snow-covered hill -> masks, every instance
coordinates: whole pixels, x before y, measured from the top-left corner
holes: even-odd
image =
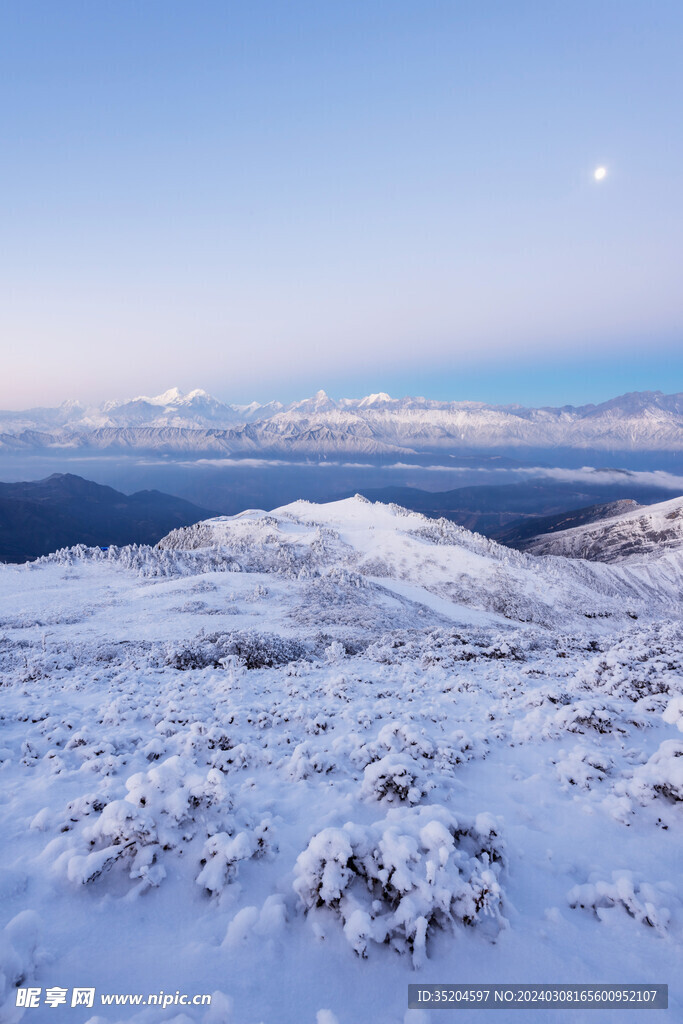
[[[621,568],[537,558],[519,553],[442,519],[433,520],[395,505],[372,504],[361,496],[320,505],[300,501],[269,513],[254,511],[214,519],[172,532],[158,544],[163,551],[218,553],[247,568],[317,576],[338,567],[384,581],[388,589],[418,587],[447,601],[504,615],[513,620],[552,624],[566,622],[570,616],[626,619],[635,615],[648,615],[654,599],[657,616],[663,604],[675,607],[683,598],[683,553],[673,553],[663,561],[647,559],[625,572]]]
[[[683,432],[683,396],[649,392],[629,394],[595,406],[529,409],[518,406],[493,406],[471,402],[440,402],[417,398],[393,399],[382,393],[359,399],[334,400],[321,391],[310,399],[289,404],[226,405],[200,389],[184,394],[175,388],[153,398],[143,397],[89,408],[72,401],[57,408],[0,414],[0,447],[7,449],[61,448],[130,449],[209,452],[242,455],[259,451],[284,455],[337,454],[382,454],[510,448],[569,448],[632,451],[675,451],[680,449]]]
[[[655,558],[667,552],[680,554],[683,550],[683,496],[672,500],[647,507],[624,512],[601,521],[537,537],[528,545],[527,550],[535,554],[551,554],[613,563],[628,560],[630,566],[633,561],[641,561],[646,554]]]
[[[323,506],[297,502],[270,513],[253,511],[175,531],[156,547],[65,550],[24,566],[0,566],[0,1014],[4,1022],[57,1020],[61,1009],[16,1007],[19,988],[94,987],[95,1003],[63,1011],[74,1024],[360,1024],[427,1024],[427,1014],[407,1010],[407,983],[531,980],[554,982],[669,982],[669,1008],[657,1017],[673,1024],[682,1014],[683,902],[681,898],[683,669],[682,568],[676,551],[611,565],[519,554],[448,523],[356,498]],[[538,1024],[574,1024],[592,1019],[582,1009],[534,1010]],[[212,996],[211,1007],[173,1004],[163,1011],[148,1000],[159,993]],[[103,1006],[102,995],[137,994],[147,1004]],[[624,1011],[603,1009],[599,1019],[618,1024]],[[497,1010],[499,1023],[520,1019],[518,1011]]]

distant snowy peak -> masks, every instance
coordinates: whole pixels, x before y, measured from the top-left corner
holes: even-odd
[[[184,413],[203,412],[212,416],[230,414],[232,409],[202,389],[196,389],[184,394],[179,388],[174,387],[155,397],[140,396],[117,405],[119,409],[135,406],[153,407],[171,414],[175,411]]]
[[[129,400],[107,402],[98,407],[87,408],[77,407],[67,424],[75,429],[102,428],[130,428],[151,427],[160,429],[170,427],[193,430],[211,428],[219,430],[244,420],[241,411],[225,404],[202,389],[195,389],[185,393],[176,386],[156,396],[139,395]]]
[[[683,550],[683,496],[669,501],[627,511],[602,521],[539,536],[527,546],[526,551],[535,554],[550,554],[606,562],[616,562],[649,556],[658,556],[674,550]]]
[[[338,403],[331,399],[324,390],[320,390],[311,398],[302,400],[285,407],[286,411],[296,412],[317,413],[322,413],[329,412],[338,408]]]
[[[381,405],[394,404],[399,400],[393,399],[385,392],[379,392],[381,393],[372,394],[362,399],[358,402],[358,408],[369,408]]]
[[[166,406],[174,404],[179,404],[185,397],[178,387],[174,387],[155,397],[140,396],[132,401],[146,402],[147,404]],[[197,392],[203,394],[205,392]]]
[[[167,407],[178,407],[201,403],[212,405],[223,405],[203,389],[195,389],[187,393],[183,393],[179,388],[174,387],[155,397],[139,396],[131,401],[134,402],[140,402],[152,405]]]
[[[683,396],[649,392],[628,394],[596,406],[549,408],[487,405],[470,401],[445,402],[416,397],[392,398],[382,391],[359,399],[333,399],[322,389],[310,398],[284,405],[276,400],[267,404],[228,405],[201,389],[184,393],[177,386],[153,397],[144,396],[88,407],[72,400],[55,409],[34,409],[23,412],[0,412],[0,448],[92,448],[211,452],[237,456],[262,452],[284,456],[366,455],[527,448],[563,448],[629,451],[678,451],[683,443]]]

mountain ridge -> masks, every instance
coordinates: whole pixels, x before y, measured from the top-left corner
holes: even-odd
[[[407,396],[396,400],[383,392],[356,399],[332,399],[322,389],[310,398],[283,405],[275,400],[266,404],[227,405],[199,388],[185,394],[175,387],[155,397],[139,396],[129,400],[88,407],[72,400],[52,409],[31,409],[21,412],[0,412],[0,450],[76,448],[211,453],[240,457],[258,452],[291,456],[366,455],[374,456],[500,449],[573,449],[678,452],[683,443],[683,393],[666,395],[661,392],[631,392],[596,405],[529,408],[517,405],[495,405],[466,401],[446,402]]]
[[[542,534],[524,547],[527,552],[537,555],[554,555],[610,563],[617,563],[641,558],[646,555],[659,557],[671,551],[680,552],[683,547],[683,497],[676,497],[667,501],[648,506],[628,510],[595,523],[588,523],[553,533]]]
[[[0,562],[24,562],[47,554],[57,549],[83,543],[96,546],[113,544],[154,543],[171,529],[189,525],[206,517],[208,510],[177,497],[155,490],[143,490],[127,495],[108,486],[98,484],[73,474],[54,473],[42,480],[0,484]]]

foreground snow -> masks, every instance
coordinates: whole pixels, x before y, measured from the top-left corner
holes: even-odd
[[[408,982],[669,982],[671,1007],[656,1019],[679,1020],[683,1006],[680,963],[683,928],[680,808],[683,800],[683,637],[676,601],[681,576],[672,554],[624,568],[518,555],[448,524],[356,499],[324,506],[297,505],[213,521],[169,536],[162,549],[71,550],[25,567],[2,567],[0,882],[0,1019],[16,1021],[15,985],[95,986],[98,991],[215,993],[211,1009],[26,1009],[25,1020],[310,1024],[426,1024],[430,1015],[406,1010]],[[534,1021],[593,1020],[586,1011],[536,1011]],[[486,1021],[487,1011],[459,1011],[459,1020]],[[623,1011],[604,1010],[600,1021],[623,1020]],[[494,1021],[520,1018],[497,1010]]]

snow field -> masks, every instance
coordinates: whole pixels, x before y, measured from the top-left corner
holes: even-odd
[[[510,563],[520,578],[504,577],[506,618],[483,594],[507,556],[464,536],[465,604],[446,596],[448,574],[462,554],[457,535],[414,536],[414,517],[356,502],[343,529],[328,524],[346,510],[302,506],[319,526],[261,523],[262,513],[242,517],[239,553],[226,520],[219,547],[124,550],[109,557],[73,550],[29,568],[3,567],[0,600],[0,907],[0,1006],[8,1023],[23,1015],[14,1005],[15,985],[94,985],[100,992],[215,992],[212,1008],[70,1009],[68,1019],[77,1022],[275,1024],[415,1024],[428,1018],[406,1010],[408,981],[668,981],[671,1022],[681,1016],[681,864],[683,629],[671,612],[669,585],[647,615],[586,619],[573,562],[568,564],[563,628],[547,627],[533,559],[515,554]],[[584,1020],[579,1011],[536,1011],[538,1023]],[[600,565],[582,582],[606,573],[592,600],[621,584]],[[313,540],[278,555],[282,532]],[[51,1008],[26,1010],[25,1020],[54,1020]],[[488,576],[467,560],[480,546]],[[559,581],[562,562],[541,561]],[[605,1010],[600,1019],[617,1022],[619,1013]]]

